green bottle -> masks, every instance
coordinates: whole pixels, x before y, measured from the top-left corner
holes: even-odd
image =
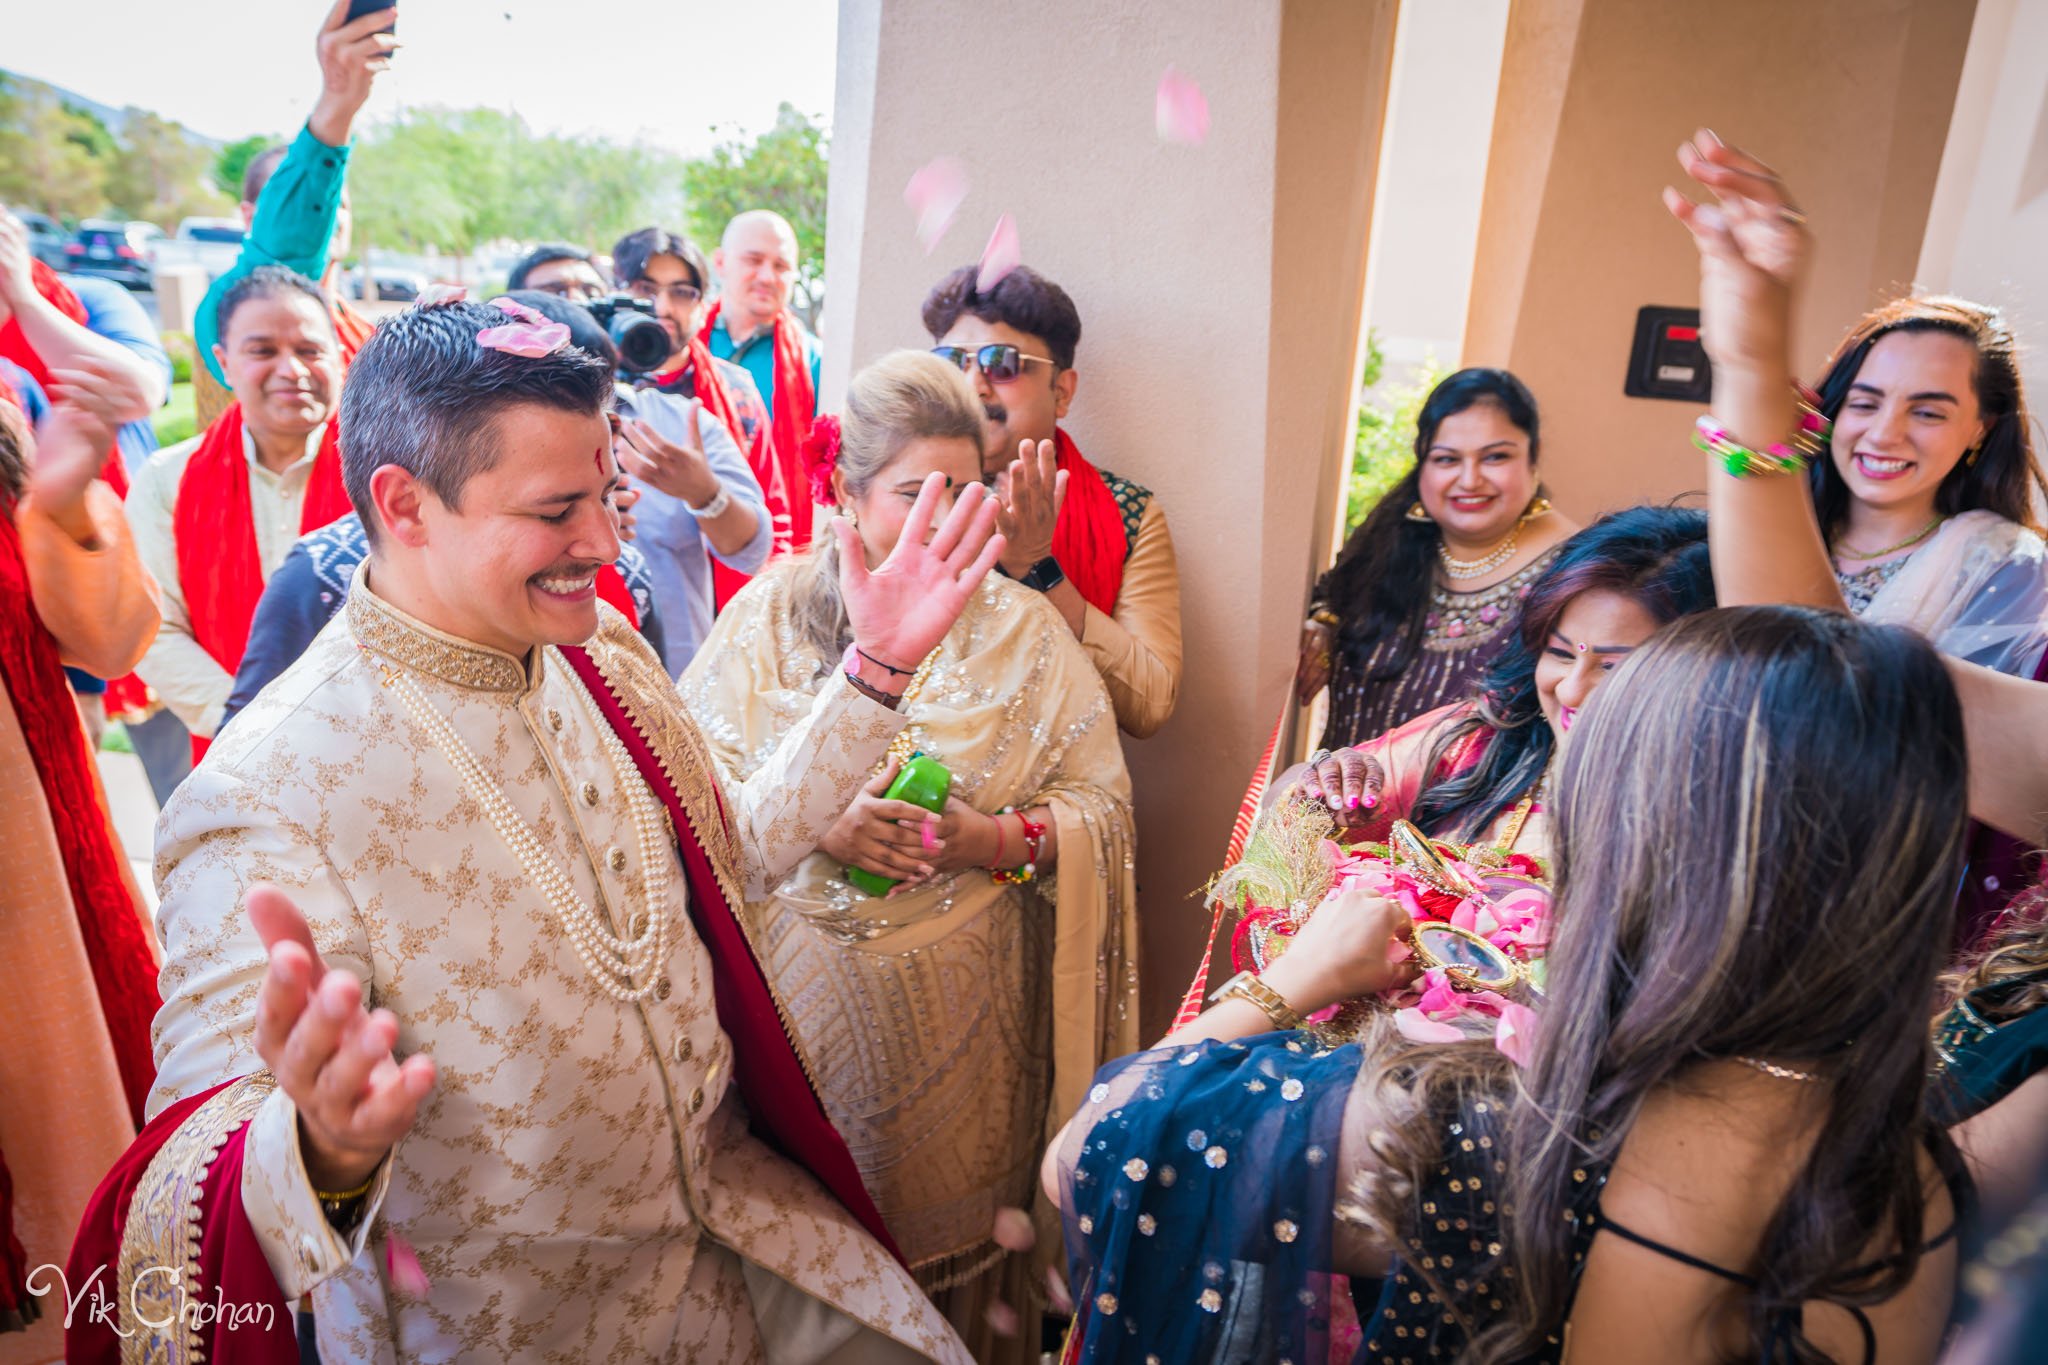
[[[886,799],[904,801],[935,813],[942,813],[950,793],[951,777],[949,770],[932,758],[917,751],[902,767],[884,794]],[[842,870],[848,883],[871,897],[883,897],[899,883],[850,865]]]

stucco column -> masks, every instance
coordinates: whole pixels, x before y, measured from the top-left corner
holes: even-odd
[[[1238,800],[1288,688],[1306,582],[1322,556],[1351,416],[1366,242],[1393,35],[1395,0],[1142,0],[1110,6],[1076,0],[1004,8],[968,0],[842,0],[832,165],[823,405],[835,408],[851,372],[892,347],[929,345],[917,316],[922,297],[947,269],[976,259],[999,213],[1016,218],[1025,261],[1069,289],[1084,319],[1072,433],[1094,461],[1157,491],[1180,553],[1187,666],[1178,712],[1157,737],[1125,744],[1136,786],[1147,1030],[1157,1029],[1186,985],[1208,920],[1193,896],[1217,868]],[[966,162],[974,185],[950,236],[927,258],[901,195],[914,170],[943,153]],[[1202,147],[1162,146],[1153,129],[1154,88],[1169,63],[1204,86],[1213,130]]]
[[[1819,248],[1796,323],[1796,355],[1807,378],[1857,314],[1912,284],[1971,27],[1976,0],[1725,0],[1705,5],[1616,0],[1516,0],[1511,8],[1462,362],[1506,366],[1528,381],[1543,409],[1545,477],[1565,508],[1578,517],[1699,488],[1702,468],[1687,440],[1698,408],[1671,401],[1627,398],[1622,392],[1636,309],[1647,304],[1691,305],[1697,301],[1697,258],[1689,239],[1658,202],[1659,189],[1682,180],[1674,149],[1701,125],[1761,156],[1787,178],[1813,225]]]

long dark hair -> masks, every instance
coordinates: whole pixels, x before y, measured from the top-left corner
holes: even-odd
[[[1417,464],[1381,498],[1347,540],[1334,564],[1315,585],[1315,600],[1328,604],[1342,620],[1337,646],[1349,657],[1364,658],[1382,639],[1399,638],[1399,648],[1372,671],[1370,681],[1385,681],[1404,673],[1420,647],[1428,606],[1439,533],[1434,523],[1407,520],[1407,510],[1418,502],[1421,465],[1443,420],[1481,403],[1495,402],[1513,425],[1527,435],[1532,467],[1540,455],[1539,415],[1535,399],[1523,382],[1507,370],[1469,367],[1444,378],[1429,394],[1418,416],[1414,448]]]
[[[1975,460],[1960,460],[1936,491],[1936,508],[1943,516],[1983,508],[2038,532],[2043,530],[2036,503],[2048,500],[2048,480],[2036,461],[2014,334],[1998,310],[1947,296],[1907,296],[1884,305],[1863,316],[1838,346],[1819,385],[1820,409],[1831,421],[1837,417],[1871,349],[1882,337],[1897,332],[1938,332],[1968,341],[1977,353],[1972,386],[1988,427]],[[1820,525],[1830,538],[1842,526],[1852,495],[1830,457],[1814,459],[1808,473]]]
[[[1798,1305],[1814,1300],[1861,1306],[1893,1297],[1913,1276],[1925,1241],[1923,1155],[1949,1178],[1961,1171],[1954,1144],[1923,1108],[1931,1051],[1925,1004],[1946,951],[1966,808],[1966,756],[1960,704],[1939,656],[1917,633],[1803,608],[1760,607],[1703,612],[1672,624],[1619,668],[1563,753],[1557,816],[1557,937],[1548,956],[1550,1001],[1521,1076],[1489,1043],[1411,1047],[1386,1053],[1374,1089],[1389,1108],[1377,1145],[1387,1166],[1360,1194],[1372,1224],[1412,1223],[1424,1175],[1439,1163],[1444,1119],[1467,1102],[1509,1104],[1502,1255],[1518,1301],[1475,1328],[1468,1360],[1508,1361],[1536,1353],[1565,1317],[1572,1292],[1574,1170],[1613,1163],[1649,1095],[1703,1060],[1762,1055],[1827,1076],[1821,1129],[1763,1232],[1749,1307],[1750,1358],[1763,1358],[1790,1311],[1792,1360],[1824,1360],[1798,1323]],[[1873,1261],[1872,1246],[1896,1247],[1897,1255]]]
[[[1483,678],[1478,712],[1445,731],[1427,765],[1432,772],[1444,755],[1482,729],[1495,732],[1476,765],[1425,790],[1415,806],[1416,824],[1437,836],[1467,842],[1529,791],[1551,761],[1556,739],[1542,712],[1535,683],[1536,664],[1561,614],[1573,598],[1592,590],[1608,590],[1634,599],[1662,624],[1715,606],[1704,511],[1643,505],[1605,516],[1566,540],[1551,565],[1532,583],[1516,633]]]

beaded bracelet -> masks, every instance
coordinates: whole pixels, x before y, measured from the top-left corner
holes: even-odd
[[[1803,388],[1799,390],[1799,425],[1790,441],[1773,443],[1760,451],[1741,445],[1710,413],[1698,418],[1692,442],[1724,469],[1731,477],[1744,478],[1759,475],[1797,474],[1804,472],[1813,456],[1824,447],[1830,435],[1831,423],[1818,409],[1816,398]]]
[[[997,816],[1015,814],[1020,819],[1026,847],[1026,862],[1017,869],[991,869],[991,881],[1000,884],[1023,884],[1035,879],[1036,867],[1047,825],[1032,820],[1024,812],[1013,807],[1005,806]]]

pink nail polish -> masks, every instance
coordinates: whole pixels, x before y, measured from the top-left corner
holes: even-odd
[[[1348,807],[1351,809],[1358,809],[1361,803],[1360,798],[1356,796],[1348,797]]]
[[[1377,797],[1369,793],[1363,797],[1363,806],[1369,809],[1375,807],[1377,803]]]

